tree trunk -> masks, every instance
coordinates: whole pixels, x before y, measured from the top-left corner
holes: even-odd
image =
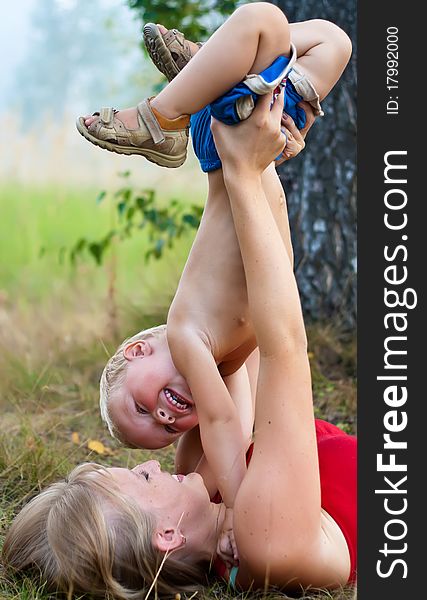
[[[284,164],[278,170],[287,195],[295,257],[296,273],[305,315],[310,319],[339,319],[341,325],[351,328],[355,325],[356,311],[356,85],[356,8],[354,0],[304,0],[284,0],[272,2],[284,11],[290,22],[319,18],[330,20],[344,29],[353,41],[353,56],[343,76],[329,96],[322,104],[326,115],[316,123],[308,134],[306,148],[297,158]]]

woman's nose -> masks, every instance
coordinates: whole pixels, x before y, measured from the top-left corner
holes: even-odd
[[[175,417],[174,417],[167,412],[168,411],[163,408],[159,407],[155,409],[154,414],[156,420],[163,424],[170,424],[174,423],[175,419]]]

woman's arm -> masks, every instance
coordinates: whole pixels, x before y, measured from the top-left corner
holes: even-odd
[[[320,481],[312,399],[310,369],[307,356],[306,337],[298,291],[290,261],[265,197],[261,183],[261,173],[285,143],[279,128],[283,97],[269,110],[270,97],[260,99],[253,114],[248,121],[229,130],[223,124],[213,123],[215,142],[221,158],[246,276],[250,312],[260,352],[260,365],[255,414],[255,444],[252,460],[235,502],[234,529],[241,559],[240,584],[263,586],[266,578],[273,584],[295,588],[299,586],[332,587],[345,583],[349,573],[349,557],[343,536],[336,524],[326,525],[321,514]]]
[[[289,257],[266,198],[262,183],[262,173],[268,167],[271,156],[283,149],[286,140],[280,129],[281,112],[283,105],[283,92],[269,112],[271,98],[268,94],[260,98],[250,124],[243,123],[230,130],[217,122],[213,122],[212,129],[223,164],[224,179],[230,200],[235,226],[243,261],[248,291],[250,312],[256,335],[261,357],[282,351],[287,342],[297,339],[305,345],[305,332],[298,292]],[[249,135],[263,131],[262,135]]]

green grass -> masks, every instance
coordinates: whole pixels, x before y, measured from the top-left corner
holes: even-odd
[[[26,501],[48,484],[63,476],[73,467],[83,461],[96,461],[108,465],[130,467],[155,455],[166,469],[173,466],[172,448],[154,452],[124,449],[111,439],[102,424],[98,412],[98,379],[107,357],[124,337],[142,327],[163,322],[191,241],[185,240],[162,260],[146,265],[142,260],[147,243],[143,234],[118,247],[101,269],[88,260],[72,268],[69,263],[58,261],[57,248],[71,244],[82,234],[96,236],[109,227],[112,218],[107,205],[95,205],[96,190],[48,189],[30,189],[16,185],[8,185],[0,188],[0,270],[0,547],[5,532],[14,515]],[[355,341],[328,327],[315,326],[309,329],[310,351],[316,411],[349,431],[355,431]],[[48,594],[42,586],[28,579],[18,580],[8,579],[0,569],[0,600],[52,600],[57,596]],[[287,597],[279,593],[257,594],[234,594],[218,582],[197,597],[206,600],[240,598],[273,600]],[[306,593],[305,600],[349,600],[354,597],[351,588],[334,592]],[[102,441],[112,454],[100,457],[89,450],[87,444],[90,439]],[[38,254],[43,244],[48,250],[42,259]],[[79,434],[79,443],[72,442],[73,431]]]
[[[115,285],[118,302],[125,302],[131,298],[139,304],[167,304],[173,293],[192,241],[192,235],[179,241],[172,251],[167,250],[163,260],[146,263],[143,257],[148,247],[146,232],[140,231],[129,240],[113,244],[113,248],[107,255],[105,263],[100,269],[96,267],[92,258],[78,261],[77,266],[72,267],[67,253],[81,236],[91,240],[101,239],[115,224],[115,213],[111,203],[107,200],[100,204],[95,204],[99,190],[87,189],[73,189],[66,186],[30,188],[16,184],[7,184],[0,187],[0,209],[2,217],[0,227],[0,292],[7,297],[11,295],[21,303],[42,301],[56,293],[66,300],[69,288],[76,289],[79,294],[86,289],[97,299],[105,298],[114,271],[116,276]],[[154,297],[154,292],[160,294],[157,302]],[[159,199],[167,201],[167,196]],[[65,247],[65,253],[60,252]]]

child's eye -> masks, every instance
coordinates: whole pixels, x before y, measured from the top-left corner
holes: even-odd
[[[172,434],[179,433],[176,430],[171,427],[167,425],[165,425],[164,428],[168,433],[174,433]]]
[[[150,477],[149,473],[145,471],[141,471],[141,473],[146,479],[148,481]]]
[[[149,411],[148,411],[139,405],[135,402],[135,408],[137,413],[142,414],[148,414]]]

